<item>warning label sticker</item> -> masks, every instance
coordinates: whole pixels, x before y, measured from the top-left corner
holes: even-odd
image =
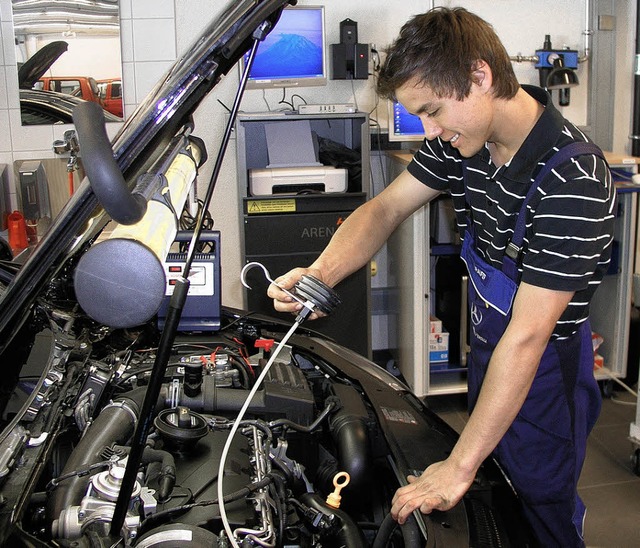
[[[397,422],[409,424],[417,424],[417,421],[413,415],[408,411],[404,410],[392,409],[385,407],[380,407],[384,415],[385,419],[392,422]]]
[[[249,215],[275,213],[288,213],[296,211],[296,203],[295,199],[279,199],[275,200],[249,200],[247,203],[247,212]]]

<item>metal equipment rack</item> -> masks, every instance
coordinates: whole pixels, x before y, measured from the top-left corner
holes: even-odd
[[[395,262],[403,267],[398,271],[399,308],[398,320],[399,346],[399,368],[417,395],[422,396],[467,392],[466,367],[459,363],[431,364],[427,350],[429,317],[432,310],[430,290],[432,273],[430,258],[439,250],[430,244],[430,210],[426,205],[402,224],[390,240],[390,253],[395,257],[402,257]],[[630,321],[631,287],[636,241],[638,198],[640,186],[625,180],[637,172],[639,159],[606,152],[606,157],[611,167],[620,173],[621,182],[616,182],[618,204],[613,257],[611,268],[595,295],[591,308],[591,328],[605,339],[598,352],[604,357],[604,367],[593,372],[606,394],[613,386],[613,378],[622,378],[626,376]],[[404,169],[413,156],[403,151],[390,153],[392,177]],[[632,427],[632,436],[640,442],[640,416]]]

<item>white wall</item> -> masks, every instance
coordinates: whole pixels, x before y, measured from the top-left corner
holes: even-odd
[[[176,57],[186,50],[202,29],[228,2],[220,0],[121,0],[121,29],[125,114],[130,113],[168,68]],[[538,0],[533,11],[531,2],[512,0],[461,0],[454,2],[436,0],[435,5],[461,5],[477,13],[492,24],[503,41],[510,55],[533,55],[542,45],[545,34],[550,34],[554,48],[568,47],[583,52],[585,21],[585,0]],[[0,55],[0,163],[10,164],[19,159],[52,157],[51,144],[70,128],[63,126],[23,128],[20,123],[12,29],[10,0],[0,0],[0,16],[3,48]],[[339,22],[347,18],[357,21],[359,42],[372,43],[381,51],[395,36],[404,22],[413,15],[427,10],[432,3],[424,0],[391,1],[387,0],[300,0],[300,4],[325,4],[328,43],[339,43]],[[240,225],[234,149],[233,143],[227,154],[211,207],[216,227],[222,232],[223,302],[232,306],[242,306],[242,292],[238,277],[241,266],[240,251]],[[628,141],[633,74],[634,2],[620,2],[617,20],[619,51],[616,91],[615,150],[629,153]],[[308,103],[353,102],[386,127],[386,106],[377,107],[372,79],[365,81],[332,81],[324,88],[295,89]],[[210,158],[215,157],[219,140],[224,130],[226,110],[215,99],[231,105],[239,73],[234,69],[203,103],[196,116],[196,134],[206,141]],[[581,64],[578,73],[582,85],[572,90],[571,105],[564,109],[564,114],[578,124],[587,124],[587,67]],[[246,91],[242,108],[248,112],[279,108],[282,90],[259,91]],[[522,83],[538,83],[538,74],[531,63],[515,63],[516,74]],[[200,188],[208,181],[213,161],[200,174]],[[119,124],[110,124],[109,132],[114,135]],[[607,97],[596,100],[614,100]]]

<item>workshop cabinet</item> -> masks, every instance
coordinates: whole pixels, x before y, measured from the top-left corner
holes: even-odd
[[[421,208],[402,224],[390,238],[388,248],[391,264],[395,265],[395,273],[398,285],[399,304],[397,318],[398,350],[397,363],[402,374],[418,396],[467,392],[466,366],[464,355],[465,329],[467,325],[465,279],[461,279],[461,288],[455,306],[460,306],[460,340],[456,346],[449,348],[451,359],[446,363],[429,363],[429,332],[430,316],[435,310],[435,290],[437,286],[434,267],[438,258],[455,252],[455,246],[432,245],[431,223],[432,207],[428,205]],[[636,239],[638,185],[619,183],[617,187],[617,217],[611,266],[592,302],[590,318],[593,331],[601,335],[604,340],[599,350],[604,359],[604,367],[594,371],[596,378],[604,381],[624,377],[626,373],[630,323],[632,280]],[[394,178],[405,168],[412,156],[408,153],[396,152],[391,154],[391,174]],[[605,153],[612,168],[636,171],[636,164],[629,159]]]
[[[272,277],[276,278],[292,268],[307,266],[316,259],[343,221],[360,205],[367,200],[370,181],[370,144],[368,115],[364,113],[309,115],[267,113],[263,114],[244,114],[238,117],[236,127],[237,168],[241,201],[242,256],[245,263],[260,262],[267,268]],[[305,323],[304,327],[327,335],[340,344],[370,358],[371,354],[371,293],[370,270],[368,266],[354,273],[334,288],[343,302],[331,316]],[[306,188],[301,170],[300,185],[296,179],[296,166],[286,167],[290,189],[279,187],[270,194],[252,195],[250,182],[251,170],[263,170],[274,164],[274,155],[290,156],[289,162],[296,162],[302,151],[289,154],[300,143],[287,141],[301,126],[310,129],[315,149],[315,157],[320,163],[348,170],[348,182],[343,192],[322,192],[312,186]],[[266,293],[268,284],[260,268],[247,271],[247,281],[252,289],[244,292],[244,308],[291,322],[292,315],[277,313]],[[277,135],[279,143],[268,142]]]

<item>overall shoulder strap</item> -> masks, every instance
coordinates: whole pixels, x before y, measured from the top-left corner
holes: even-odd
[[[538,173],[526,195],[518,215],[513,236],[505,251],[506,255],[516,261],[519,257],[524,238],[526,222],[526,208],[531,198],[541,183],[545,178],[554,168],[571,159],[579,156],[593,154],[605,159],[600,148],[595,144],[587,142],[573,142],[558,150],[545,164]]]

